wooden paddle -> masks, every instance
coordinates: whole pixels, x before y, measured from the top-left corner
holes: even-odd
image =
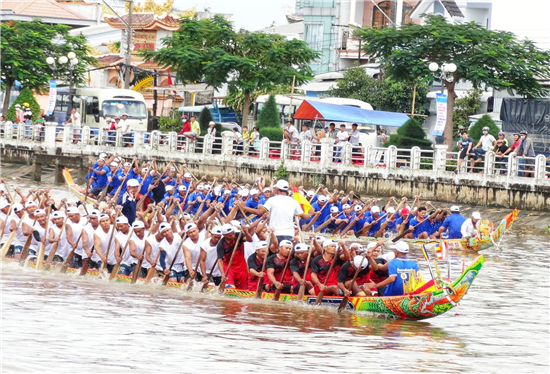
[[[284,277],[288,268],[288,266],[291,260],[292,248],[289,252],[287,259],[287,260],[283,269],[283,273],[282,273],[280,282],[282,286],[284,286],[283,283]],[[281,291],[282,293],[282,287],[279,289],[278,287],[275,291],[273,299],[274,301],[278,301],[280,297]]]
[[[28,237],[26,241],[20,256],[19,264],[23,265],[28,255],[29,250],[31,242],[32,242],[33,235],[33,231],[32,229],[34,226],[36,222],[36,220],[35,218],[31,227],[31,233]]]
[[[377,238],[381,237],[384,233],[388,223],[392,220],[399,210],[401,206],[404,202],[404,200],[402,200],[397,206],[395,209],[395,212],[389,215],[389,216],[384,223],[382,223],[380,230],[373,236],[376,238]]]
[[[67,270],[74,256],[75,250],[75,248],[74,247],[68,255],[67,258],[63,263],[61,267],[59,272],[61,273],[65,273]],[[80,241],[82,237],[82,233],[84,230],[84,228],[82,228],[82,230],[76,242],[77,246]]]
[[[226,282],[232,263],[233,262],[237,247],[238,247],[241,236],[243,231],[240,231],[235,243],[226,271],[224,275],[224,279],[223,279],[218,287],[219,293],[223,293],[225,288]]]
[[[316,239],[312,238],[311,243],[310,249],[309,249],[303,276],[304,283],[300,285],[299,291],[297,297],[297,302],[302,303],[304,298],[305,292],[305,286],[307,274],[309,267],[310,262],[312,253],[314,248],[314,243],[312,242]]]
[[[355,237],[360,237],[363,233],[364,231],[368,230],[373,226],[379,222],[381,220],[387,216],[387,214],[385,214],[381,216],[376,220],[368,224],[364,225],[364,227],[358,231],[355,235],[357,236]]]
[[[265,273],[267,259],[270,255],[271,254],[270,250],[271,240],[271,232],[268,230],[267,234],[268,236],[266,243],[267,243],[267,249],[266,254],[263,261],[263,264],[261,272]],[[263,290],[265,275],[263,276],[258,278],[258,283],[255,297],[260,300],[262,295]]]
[[[36,269],[40,271],[43,267],[44,258],[45,254],[46,243],[48,235],[48,228],[50,220],[51,209],[51,205],[48,209],[47,217],[45,225],[45,229],[44,234],[45,242],[40,244],[37,254],[37,262]]]
[[[194,279],[196,278],[191,278],[189,281],[189,283],[187,289],[188,292],[191,291],[194,285]],[[200,262],[201,261],[197,260],[197,263],[194,270],[195,274],[197,274],[198,269]]]
[[[437,211],[417,224],[412,227],[410,227],[404,232],[393,239],[392,238],[392,242],[396,242],[411,232],[417,227],[425,221],[428,220],[433,219],[436,215],[440,213],[440,212],[438,209]]]
[[[53,244],[44,266],[45,269],[49,269],[51,266],[56,253],[58,247],[59,241],[58,241]],[[59,236],[58,239],[61,239],[62,236],[65,231],[65,228],[68,217],[66,217],[60,230]]]
[[[361,260],[360,264],[357,268],[355,272],[354,276],[351,281],[350,286],[348,290],[351,292],[353,288],[353,284],[354,284],[357,278],[359,273],[362,269],[362,265],[365,258],[365,256],[361,256],[363,257]],[[340,304],[338,308],[338,312],[340,312],[346,308],[347,304],[350,296],[344,295]],[[353,259],[349,260],[353,262]]]
[[[316,233],[321,231],[322,230],[335,220],[338,217],[333,217],[331,214],[324,223],[317,227],[314,231]]]
[[[121,214],[121,210],[118,210],[115,219],[115,223],[113,224],[112,225],[112,229],[107,248],[105,255],[106,259],[104,263],[103,260],[99,270],[99,274],[102,274],[107,265],[108,259],[108,257],[110,250],[112,242],[116,229],[115,225],[116,225],[116,220],[119,216]],[[120,190],[119,186],[119,191],[117,191],[117,194]],[[99,226],[98,229],[100,229]]]
[[[205,292],[208,287],[208,285],[212,276],[214,270],[218,262],[217,255],[216,256],[216,260],[215,260],[213,265],[208,275],[208,282],[204,284],[201,290],[201,292]]]
[[[145,247],[142,254],[143,258],[139,259],[134,268],[133,274],[132,277],[131,284],[135,284],[138,278],[140,273],[143,260],[145,257]],[[151,220],[151,224],[152,224],[158,212],[156,209]],[[144,238],[145,241],[148,238]],[[159,249],[159,253],[160,255],[160,251]]]
[[[11,245],[11,244],[15,237],[19,228],[23,221],[26,216],[26,212],[24,211],[14,231],[12,231],[6,242],[1,249],[1,258],[4,258],[8,251]],[[11,226],[11,221],[10,224]]]
[[[0,241],[4,235],[5,229],[7,225],[6,224],[7,219],[9,218],[12,212],[12,208],[14,204],[12,203],[10,203],[10,209],[9,207],[8,212],[5,218],[4,224],[2,229],[0,233]]]
[[[154,276],[156,272],[156,264],[158,263],[160,256],[161,251],[159,247],[159,250],[156,256],[155,261],[155,266],[151,266],[151,268],[149,268],[147,275],[144,281],[145,284],[149,283],[152,279]],[[173,217],[170,222],[170,226],[171,225],[173,221]],[[155,234],[154,234],[152,235],[157,235]]]
[[[304,227],[304,231],[309,231],[316,221],[317,221],[325,207],[329,205],[327,200],[327,202],[320,208],[322,209],[315,213],[313,219]]]
[[[132,226],[128,235],[127,240],[120,254],[121,260],[121,261],[128,246],[131,238],[132,237],[134,228]],[[119,264],[117,260],[117,264],[113,267],[113,269],[111,272],[109,280],[111,281],[116,279],[117,276],[120,269],[120,262]]]
[[[336,261],[338,253],[338,251],[337,249],[333,257],[332,262],[329,268],[329,270],[325,279],[324,286],[326,287],[328,280],[331,274],[334,267],[334,265]],[[315,305],[319,305],[322,302],[324,294],[324,290],[320,290],[320,291],[315,302]]]
[[[187,234],[184,234],[184,236],[181,241],[175,254],[169,269],[170,273],[172,269],[172,268],[175,263],[175,261],[179,254],[179,251],[182,249],[183,243],[186,240]],[[162,282],[164,286],[166,286],[170,277],[170,274],[165,274]],[[176,233],[175,235],[180,235]],[[160,252],[160,247],[159,249],[159,254]]]

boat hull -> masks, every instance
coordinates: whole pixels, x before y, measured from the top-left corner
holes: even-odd
[[[72,194],[76,196],[80,201],[92,204],[97,203],[97,200],[89,196],[85,196],[85,189],[77,185],[74,181],[68,169],[64,168],[62,171],[63,176],[68,187]]]

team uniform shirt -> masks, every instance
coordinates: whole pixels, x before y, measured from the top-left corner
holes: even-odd
[[[119,199],[118,205],[122,205],[122,209],[121,213],[128,219],[130,225],[132,225],[136,218],[136,213],[137,203],[135,198],[131,196],[128,192],[125,192]]]
[[[68,245],[66,237],[66,233],[65,229],[61,234],[61,229],[51,222],[48,228],[48,231],[52,230],[54,234],[54,238],[60,237],[56,250],[55,255],[58,255],[64,259],[66,259],[68,253],[67,250]],[[47,241],[46,250],[44,254],[49,255],[55,243],[51,243]],[[49,233],[48,236],[49,238]]]
[[[146,195],[151,198],[152,192],[148,193],[148,189],[149,187],[153,182],[152,176],[148,174],[146,178],[145,179],[140,175],[139,177],[135,178],[142,184],[140,189],[139,194],[144,195],[148,194]]]
[[[351,266],[351,262],[347,261],[340,269],[338,276],[338,282],[341,283],[352,280],[355,274],[356,270]],[[366,257],[363,261],[363,263],[367,263],[367,267],[359,272],[355,282],[359,285],[362,285],[367,276],[370,271],[370,265],[369,261]]]
[[[442,219],[438,221],[435,221],[431,222],[428,233],[429,235],[433,235],[434,233],[438,232],[443,223]]]
[[[166,264],[166,268],[169,269],[173,262],[172,270],[176,272],[182,272],[186,269],[184,267],[185,257],[183,252],[180,248],[180,244],[183,239],[178,235],[174,233],[172,244],[171,244],[164,238],[160,244],[160,248],[165,250],[166,254],[165,262]]]
[[[190,211],[191,214],[194,215],[196,214],[201,203],[198,199],[199,197],[202,201],[206,201],[203,199],[205,198],[203,193],[199,192],[194,192],[190,194],[189,200],[190,202],[194,202]],[[204,209],[204,203],[203,205],[203,211]]]
[[[92,223],[88,223],[83,229],[85,230],[88,237],[87,247],[91,252],[94,246],[94,235],[96,231],[91,224]],[[86,259],[88,258],[87,254],[85,250],[83,250],[82,253],[83,254],[79,253],[82,257],[82,259]]]
[[[368,231],[368,236],[374,236],[380,229],[382,223],[382,219],[379,220],[379,221],[371,226]],[[380,216],[377,218],[373,217],[375,216],[370,215],[365,222],[369,224],[376,221]]]
[[[277,282],[281,282],[284,285],[291,285],[293,280],[292,272],[287,267],[287,271],[283,274],[284,269],[288,258],[282,259],[277,256],[277,254],[273,254],[267,258],[266,267],[266,272],[268,268],[269,269],[274,269],[274,277]]]
[[[269,226],[273,228],[276,236],[294,236],[294,215],[299,216],[304,213],[299,203],[289,196],[278,195],[269,199],[263,206],[270,214]]]
[[[419,267],[412,259],[407,258],[399,257],[401,258],[396,258],[391,261],[388,266],[388,270],[389,276],[395,275],[396,277],[395,281],[387,285],[386,290],[385,288],[384,296],[396,296],[404,294],[404,282],[409,282],[409,270],[414,270],[417,272],[419,271]]]
[[[71,228],[72,232],[72,242],[74,243],[78,241],[77,246],[74,253],[84,257],[81,258],[87,258],[85,251],[82,244],[82,239],[78,240],[80,236],[83,229],[83,225],[80,223],[84,220],[81,220],[81,222],[75,223],[68,219],[67,222],[67,226],[68,224]],[[72,246],[70,246],[67,242],[67,248],[70,253],[72,250]]]
[[[108,181],[108,177],[109,179],[112,175],[110,168],[105,165],[98,171],[105,171],[105,173],[101,174],[95,173],[97,172],[92,171],[93,174],[91,174],[93,177],[92,188],[103,188],[107,186],[109,182]],[[96,170],[98,169],[93,169]]]
[[[360,231],[364,226],[367,222],[367,217],[364,213],[360,218],[357,214],[355,217],[357,220],[353,226],[350,229],[354,231],[354,233],[356,233]]]
[[[29,250],[33,250],[37,253],[42,242],[40,240],[36,240],[35,236],[34,235],[34,231],[37,231],[40,238],[40,239],[45,238],[45,231],[46,231],[45,227],[42,227],[37,221],[33,227],[33,233],[31,242],[29,248]]]
[[[315,202],[311,204],[315,211],[316,212],[322,211],[321,212],[318,218],[314,223],[313,226],[314,229],[318,227],[324,223],[330,216],[330,211],[332,204],[325,203],[325,205],[321,206],[318,201]],[[329,205],[325,207],[324,206],[328,204]]]
[[[208,274],[202,274],[202,271],[199,266],[199,273],[205,276],[208,276],[213,267],[217,262],[218,258],[217,245],[212,246],[210,243],[210,237],[202,242],[200,247],[206,254],[205,267]],[[212,272],[212,277],[219,277],[222,275],[217,265]]]
[[[18,246],[24,246],[26,243],[28,237],[24,235],[23,230],[23,224],[26,224],[29,228],[33,227],[34,223],[34,219],[33,219],[27,214],[18,228],[14,239],[12,243],[13,245]]]
[[[469,236],[473,236],[476,234],[476,230],[479,226],[480,220],[476,223],[475,228],[471,219],[466,219],[463,223],[461,227],[461,232],[463,237]]]
[[[120,263],[125,265],[130,266],[132,262],[132,258],[130,254],[129,245],[128,247],[127,243],[129,239],[129,232],[128,234],[124,234],[124,233],[120,231],[115,234],[115,240],[117,240],[120,246],[120,255],[122,258],[122,262]]]
[[[232,265],[228,272],[227,284],[233,284],[236,288],[243,289],[248,289],[247,282],[248,275],[247,272],[247,265],[244,256],[244,238],[242,235],[236,248]],[[224,268],[223,271],[225,273],[232,254],[235,243],[229,244],[223,236],[217,245],[218,259],[223,259]],[[237,237],[234,239],[238,239],[238,233]]]
[[[444,219],[442,226],[445,228],[444,232],[448,231],[447,239],[462,239],[462,233],[461,231],[462,225],[467,219],[458,213],[454,213]]]
[[[130,240],[135,246],[135,251],[137,255],[144,255],[144,259],[142,260],[141,267],[148,269],[150,268],[150,264],[146,264],[145,253],[145,244],[147,237],[147,233],[145,230],[144,233],[143,239],[140,239],[134,232]],[[131,256],[130,252],[130,248],[128,245],[127,251],[130,255],[131,257],[130,261],[132,265],[137,264],[139,260],[135,257]]]
[[[156,260],[160,250],[160,243],[163,241],[158,241],[156,237],[156,235],[150,235],[146,240],[150,245],[151,246],[151,250],[150,257],[152,261]],[[144,259],[141,266],[148,269],[151,268],[151,263],[146,260],[148,259]],[[160,257],[159,255],[159,260],[157,260],[157,263],[155,268],[160,271],[164,270],[161,264]]]
[[[323,255],[319,255],[312,260],[311,267],[311,272],[316,274],[320,283],[324,284],[328,274],[333,259],[326,261],[323,257]],[[334,267],[327,282],[327,286],[337,285],[337,280],[339,271],[344,262],[343,262],[338,254],[336,254],[337,257],[335,261]],[[317,294],[319,290],[318,285],[315,285],[315,290]]]
[[[311,268],[308,268],[308,274],[304,274],[306,265],[306,261],[301,261],[298,257],[294,257],[291,261],[289,265],[290,269],[290,272],[293,276],[294,272],[297,272],[302,279],[306,279],[310,278],[311,270]],[[293,278],[292,284],[293,288],[300,284]]]
[[[100,225],[94,233],[100,240],[100,244],[101,248],[100,248],[104,256],[107,257],[107,264],[111,265],[115,265],[117,263],[115,253],[115,244],[114,237],[111,243],[110,247],[108,247],[112,232],[116,229],[112,225],[106,234]],[[101,261],[101,259],[97,253],[97,247],[92,256],[91,261],[96,262]]]
[[[430,231],[431,224],[429,220],[427,219],[428,215],[424,215],[424,219],[421,224],[417,217],[413,217],[410,221],[410,226],[412,227],[418,225],[413,231],[413,237],[416,238],[422,233],[425,232],[429,233]]]
[[[189,250],[191,254],[191,258],[193,269],[187,269],[186,265],[184,263],[184,269],[190,270],[194,270],[195,268],[199,269],[196,266],[199,259],[199,257],[201,253],[201,246],[205,239],[205,233],[201,232],[198,239],[196,243],[195,243],[189,238],[186,239],[183,245],[184,246]]]
[[[259,259],[256,255],[256,253],[252,253],[247,259],[247,263],[248,269],[253,269],[258,272],[261,272],[263,267],[263,259]],[[256,291],[259,279],[259,277],[255,276],[249,270],[248,277],[248,291]],[[269,282],[268,278],[266,275],[264,278],[264,283]]]

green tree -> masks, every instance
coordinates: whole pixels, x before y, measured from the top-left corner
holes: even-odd
[[[457,99],[456,98],[453,116],[453,132],[456,138],[461,129],[468,129],[470,123],[469,116],[476,114],[481,105],[481,95],[483,91],[480,89],[473,89],[468,92],[464,97]]]
[[[373,106],[376,110],[381,110],[393,112],[411,113],[412,109],[413,96],[415,99],[415,107],[414,112],[417,114],[424,114],[425,110],[423,106],[428,92],[428,88],[425,82],[417,82],[416,86],[416,94],[414,94],[414,85],[406,82],[398,82],[390,78],[381,80],[375,79],[367,75],[363,67],[355,66],[346,70],[343,78],[337,81],[337,85],[333,88],[326,92],[325,96],[334,97],[351,98],[367,102]]]
[[[417,146],[423,149],[430,149],[432,145],[431,141],[426,139],[426,134],[422,127],[421,123],[415,119],[410,119],[402,126],[397,130],[397,134],[391,134],[388,142],[384,143],[384,146],[394,145],[398,148],[405,148],[409,149],[415,146]]]
[[[269,95],[268,100],[262,108],[258,116],[258,119],[256,125],[261,128],[281,128],[281,120],[279,111],[277,107],[276,101],[274,95]]]
[[[296,84],[302,84],[314,75],[308,64],[320,54],[309,48],[305,42],[296,39],[288,40],[282,35],[257,32],[234,31],[232,23],[218,15],[211,19],[183,19],[179,30],[163,40],[165,47],[156,51],[147,50],[139,52],[143,58],[154,61],[164,66],[169,66],[176,71],[177,78],[183,82],[202,81],[217,89],[227,82],[229,92],[241,91],[243,95],[242,124],[246,125],[253,92],[262,89],[290,83],[296,75]]]
[[[282,141],[283,139],[283,131],[281,127],[276,128],[272,128],[268,127],[260,129],[260,134],[261,138],[267,137],[270,141]]]
[[[480,138],[483,134],[482,129],[485,127],[489,127],[489,132],[496,140],[500,131],[498,127],[489,115],[485,114],[468,130],[468,134],[474,141],[474,146],[478,142]]]
[[[54,73],[46,61],[47,56],[56,57],[67,54],[72,51],[76,54],[79,62],[75,67],[73,73],[73,82],[77,84],[85,82],[84,74],[88,64],[95,63],[96,59],[87,53],[86,38],[81,34],[73,37],[69,33],[71,27],[59,24],[45,24],[37,20],[31,22],[9,21],[0,25],[0,48],[2,52],[0,56],[0,69],[2,73],[2,88],[5,93],[2,114],[6,115],[10,100],[10,92],[16,81],[20,82],[22,86],[33,91],[39,91],[45,88]],[[69,73],[68,64],[61,64],[57,63],[56,77],[68,81],[67,77]]]
[[[242,91],[238,90],[230,90],[223,100],[223,103],[233,109],[236,113],[240,121],[241,119],[241,114],[243,110],[243,105],[245,96]],[[285,85],[287,84],[266,88],[260,89],[255,91],[250,94],[250,100],[249,111],[253,110],[253,104],[258,97],[262,95],[271,94],[275,95],[282,94],[287,94],[291,92],[291,84]]]
[[[457,68],[452,75],[452,81],[442,80],[448,91],[448,112],[445,130],[445,142],[450,146],[452,142],[452,130],[454,103],[457,96],[455,92],[456,81],[463,80],[471,82],[476,89],[485,86],[500,90],[504,89],[526,97],[544,96],[550,89],[541,85],[541,77],[550,77],[550,52],[541,50],[530,40],[518,40],[511,32],[489,30],[475,23],[449,24],[442,16],[426,15],[424,26],[411,23],[398,28],[369,29],[360,31],[366,54],[378,57],[382,62],[385,74],[399,81],[407,81],[424,80],[432,83],[435,77],[428,67],[430,62],[456,64]]]
[[[206,134],[209,126],[210,121],[213,121],[213,117],[211,111],[206,107],[204,107],[200,113],[198,118],[197,119],[200,125],[201,129],[201,133],[202,135]]]
[[[32,118],[33,122],[37,120],[40,114],[40,106],[36,100],[31,90],[27,88],[23,88],[17,98],[7,112],[6,119],[11,121],[15,121],[16,115],[15,105],[19,103],[22,107],[24,103],[29,104],[32,114]]]

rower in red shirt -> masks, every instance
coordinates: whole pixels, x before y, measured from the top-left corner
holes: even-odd
[[[322,255],[315,257],[311,265],[312,271],[311,276],[311,280],[314,285],[315,293],[318,294],[323,289],[326,296],[340,294],[338,284],[338,275],[340,268],[350,257],[344,241],[340,241],[340,245],[342,248],[342,254],[337,249],[337,244],[334,240],[328,239],[323,242],[323,247],[324,251]],[[331,264],[336,257],[334,267],[330,275],[328,274]],[[329,278],[325,287],[324,283],[327,277],[329,275]]]
[[[247,290],[248,288],[247,284],[248,272],[247,263],[244,257],[244,242],[251,242],[252,239],[247,230],[243,230],[236,248],[236,252],[230,269],[226,279],[225,274],[234,248],[237,241],[238,235],[234,227],[229,224],[222,225],[222,232],[223,236],[217,245],[218,259],[218,268],[223,270],[222,281],[226,280],[226,284],[231,285],[238,289]]]
[[[256,291],[258,282],[260,277],[264,277],[264,290],[267,291],[265,285],[269,283],[268,278],[264,275],[266,275],[262,270],[265,257],[267,254],[267,241],[261,241],[256,244],[256,251],[250,255],[247,261],[249,275],[248,276],[248,291]],[[277,247],[273,242],[270,247],[270,254],[276,252]]]
[[[291,291],[293,280],[292,272],[287,268],[286,272],[283,274],[286,262],[290,260],[293,245],[291,241],[287,240],[282,240],[279,245],[279,252],[268,257],[266,267],[268,277],[271,284],[270,291],[273,292],[277,289],[281,289],[281,293],[290,293]]]
[[[308,268],[308,274],[304,274],[309,248],[306,244],[300,243],[295,246],[294,252],[295,251],[294,257],[289,264],[290,270],[293,276],[292,291],[293,294],[298,294],[301,284],[305,284],[306,289],[310,295],[314,293],[313,284],[305,278],[310,278],[311,268]]]

